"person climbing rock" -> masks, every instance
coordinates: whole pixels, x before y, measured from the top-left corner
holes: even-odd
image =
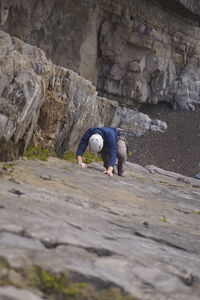
[[[104,165],[106,169],[103,173],[108,175],[108,176],[112,177],[114,172],[114,168],[116,164],[117,158],[118,160],[117,166],[118,176],[124,176],[124,165],[127,159],[127,150],[124,132],[121,128],[101,127],[95,127],[93,128],[89,128],[85,133],[81,139],[76,153],[77,161],[78,165],[83,168],[87,168],[87,165],[83,161],[83,155],[88,145],[91,152],[97,152],[101,155]]]

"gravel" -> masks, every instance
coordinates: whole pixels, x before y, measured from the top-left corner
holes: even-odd
[[[165,103],[161,103],[157,105],[145,105],[138,111],[148,114],[153,119],[159,119],[166,122],[168,126],[166,133],[149,133],[141,137],[128,137],[129,150],[133,153],[129,158],[129,161],[139,164],[143,166],[151,164],[167,170],[176,172],[188,176],[193,177],[200,172],[200,107],[198,107],[193,111],[174,111]]]

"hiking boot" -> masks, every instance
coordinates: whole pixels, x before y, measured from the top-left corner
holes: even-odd
[[[124,170],[120,171],[118,171],[118,176],[120,176],[124,177]]]

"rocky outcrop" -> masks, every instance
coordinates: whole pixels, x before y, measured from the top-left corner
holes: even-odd
[[[189,19],[195,20],[199,20],[200,12],[200,4],[195,0],[174,0],[176,1],[170,0],[165,1],[163,0],[153,0],[153,2],[160,6],[164,7],[166,10],[166,8],[172,10],[178,14],[182,15],[188,18]]]
[[[196,38],[199,33],[199,29],[197,21],[192,21],[188,18],[178,14],[174,14],[172,9],[166,12],[160,6],[154,5],[149,1],[143,1],[141,6],[141,1],[132,1],[126,11],[121,9],[121,14],[114,14],[109,6],[106,7],[107,16],[101,26],[99,47],[100,45],[100,79],[98,83],[99,90],[105,95],[111,95],[119,97],[119,101],[124,101],[129,106],[134,105],[135,102],[156,104],[160,101],[167,101],[175,108],[188,110],[193,109],[195,104],[199,103],[199,54],[199,44]]]
[[[130,107],[137,107],[145,103],[156,104],[161,101],[166,101],[175,109],[190,110],[200,103],[199,67],[200,63],[199,58],[200,49],[199,36],[200,32],[199,23],[200,7],[198,2],[194,0],[178,0],[174,1],[152,0],[134,0],[130,1],[114,0],[99,1],[87,0],[66,1],[58,0],[45,1],[37,0],[1,0],[1,19],[2,29],[19,38],[44,50],[48,57],[52,59],[55,64],[74,70],[82,76],[90,80],[96,85],[100,96],[116,100]]]
[[[63,144],[63,135],[62,128],[65,129],[65,138],[69,140],[74,133],[74,123],[84,130],[91,121],[95,105],[96,93],[95,87],[88,81],[82,78],[72,71],[53,65],[46,57],[43,51],[38,48],[25,44],[19,40],[11,37],[1,31],[1,73],[0,85],[1,107],[1,160],[12,159],[22,154],[30,141],[37,126],[39,115],[40,115],[39,123],[41,127],[43,126],[44,116],[40,110],[45,98],[49,106],[51,103],[51,113],[47,122],[51,122],[51,115],[56,118],[56,123],[55,132],[50,132],[56,136],[54,138],[57,143]],[[43,129],[51,130],[48,123],[48,128]],[[58,100],[52,103],[52,99]],[[64,145],[65,151],[68,145]]]
[[[53,149],[61,156],[68,149],[75,148],[83,132],[90,126],[112,126],[124,128],[129,135],[142,135],[148,131],[163,131],[167,128],[165,123],[158,120],[152,120],[146,115],[138,112],[136,107],[146,102],[155,104],[165,100],[176,108],[189,110],[199,103],[199,48],[198,33],[199,4],[191,0],[161,1],[96,1],[88,0],[60,1],[0,0],[0,24],[3,29],[24,40],[43,49],[59,66],[52,63],[42,50],[0,31],[0,160],[11,160],[21,156],[31,140]],[[66,286],[55,295],[50,295],[57,282],[51,278],[57,278],[61,284],[67,270],[74,281],[91,283],[98,294],[102,288],[115,287],[120,288],[120,294],[112,293],[107,298],[103,292],[104,299],[189,300],[198,300],[200,296],[199,213],[200,185],[198,180],[149,165],[144,167],[130,163],[126,163],[125,178],[116,176],[110,178],[103,174],[102,164],[93,163],[86,169],[80,169],[77,165],[55,158],[49,158],[48,162],[29,161],[24,158],[10,163],[0,163],[0,299],[19,300],[52,298],[61,299],[63,291],[75,295],[78,289],[66,290]],[[102,299],[83,295],[84,299]],[[39,269],[44,276],[39,283]],[[100,96],[105,96],[118,100],[114,101]],[[74,72],[66,68],[71,66]],[[86,80],[75,71],[86,77]],[[33,277],[35,269],[37,277]]]
[[[20,160],[16,161],[11,165],[0,164],[1,179],[0,184],[0,284],[19,286],[15,294],[15,287],[0,288],[0,298],[20,300],[33,299],[44,299],[44,293],[60,282],[51,286],[51,281],[45,281],[45,276],[39,286],[40,291],[33,289],[33,279],[30,286],[26,286],[29,273],[22,273],[27,268],[37,266],[54,274],[62,274],[68,270],[73,273],[73,278],[80,281],[93,282],[99,288],[111,286],[118,286],[138,299],[154,300],[198,300],[200,295],[200,258],[199,223],[200,187],[199,180],[186,177],[176,173],[170,172],[151,166],[141,167],[135,164],[127,163],[124,178],[114,175],[112,179],[102,174],[103,168],[101,164],[93,163],[86,169],[80,168],[75,164],[54,158],[49,158],[48,162]],[[105,299],[136,299],[119,297],[113,295]],[[53,299],[60,299],[58,294]],[[80,300],[88,298],[75,297]],[[24,291],[31,288],[31,292]],[[89,299],[103,299],[94,297]]]
[[[91,83],[72,71],[53,65],[46,57],[43,51],[38,48],[25,44],[19,40],[11,37],[1,31],[1,63],[2,67],[1,72],[0,93],[1,99],[1,160],[12,159],[22,154],[30,141],[37,126],[38,118],[41,128],[53,134],[56,142],[56,148],[59,153],[61,144],[64,150],[70,146],[70,136],[73,144],[75,128],[80,127],[83,131],[93,119],[93,112],[96,102],[96,89]],[[46,123],[44,126],[45,114],[45,110],[40,111],[42,105],[45,99],[50,109],[50,113],[46,119]],[[53,132],[49,123],[54,122],[56,117],[56,125]],[[75,138],[78,139],[78,133]]]
[[[7,34],[1,31],[0,36],[1,43],[0,52],[1,75],[0,80],[0,97],[1,101],[0,114],[0,154],[1,160],[11,160],[23,154],[32,138],[37,142],[54,150],[58,155],[62,156],[66,150],[75,148],[81,137],[86,129],[92,126],[112,126],[120,127],[127,129],[133,134],[140,135],[149,130],[165,131],[166,127],[166,123],[159,121],[152,121],[147,115],[125,108],[121,108],[117,102],[99,98],[95,86],[89,81],[70,70],[54,65],[51,61],[47,59],[43,51],[33,46],[28,45],[17,39],[11,37]],[[126,113],[129,117],[125,119]]]
[[[41,50],[22,43],[15,39],[13,39],[8,35],[1,32],[0,37],[1,42],[0,53],[1,74],[0,81],[0,96],[1,100],[0,115],[1,156],[4,160],[7,156],[11,159],[23,153],[24,148],[30,140],[34,129],[37,123],[37,119],[44,94],[44,89],[39,73],[42,67],[40,63],[40,60],[44,54]],[[28,56],[31,52],[34,61],[35,58],[35,65],[33,66]]]

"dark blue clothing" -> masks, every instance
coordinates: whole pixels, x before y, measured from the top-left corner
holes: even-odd
[[[96,127],[94,128],[89,128],[82,137],[76,153],[77,156],[83,156],[83,154],[85,151],[88,145],[89,141],[89,139],[92,135],[97,133],[102,136],[102,137],[104,141],[103,148],[106,148],[108,152],[109,156],[109,158],[108,165],[114,167],[116,163],[117,153],[117,140],[118,132],[116,128],[104,127]]]

